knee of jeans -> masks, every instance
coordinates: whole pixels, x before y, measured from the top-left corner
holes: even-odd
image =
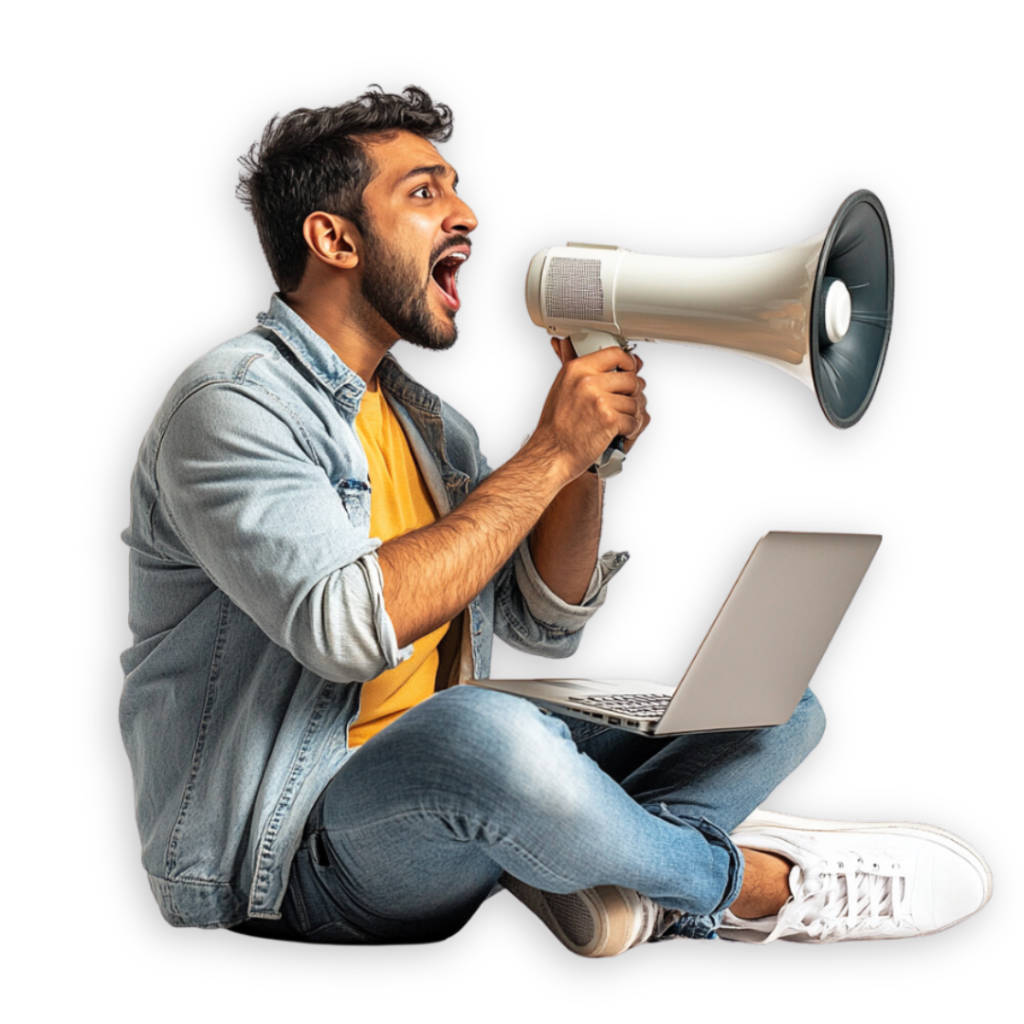
[[[792,717],[791,722],[799,726],[800,734],[805,749],[808,753],[816,746],[823,736],[826,724],[826,718],[823,708],[814,693],[808,689],[799,703]]]
[[[562,724],[559,719],[544,714],[535,704],[521,697],[467,685],[460,685],[438,692],[417,709],[429,716],[434,725],[456,730],[466,730],[473,734],[483,731],[503,732],[509,729],[520,729],[527,723],[537,722],[542,723],[550,718],[552,723]]]
[[[815,695],[807,689],[787,722],[781,725],[763,728],[752,733],[755,752],[764,760],[759,763],[760,781],[771,785],[765,792],[765,796],[789,774],[808,757],[822,737],[825,726],[825,715]]]
[[[536,743],[549,744],[553,738],[571,739],[568,727],[557,716],[549,715],[524,698],[471,686],[458,686],[435,694],[416,709],[422,719],[420,724],[433,734],[444,738],[447,748],[471,751],[476,748],[497,756],[507,746],[514,752]]]
[[[475,790],[486,789],[488,781],[502,787],[550,772],[552,759],[561,753],[576,755],[576,749],[567,726],[557,717],[543,713],[539,708],[522,698],[467,686],[461,686],[435,694],[419,708],[420,725],[438,741],[438,755],[446,775],[454,784],[461,777],[472,783]]]

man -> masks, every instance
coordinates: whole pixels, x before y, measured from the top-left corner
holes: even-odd
[[[942,929],[981,908],[991,888],[985,863],[965,843],[929,826],[809,822],[751,813],[818,742],[824,717],[809,691],[788,723],[771,729],[652,740],[546,715],[525,700],[456,684],[488,673],[492,636],[550,657],[570,655],[625,555],[598,556],[602,485],[587,469],[618,434],[632,446],[649,422],[639,360],[615,348],[574,360],[567,342],[555,343],[562,363],[533,434],[513,458],[492,473],[465,418],[405,374],[389,353],[397,339],[440,350],[455,343],[459,267],[469,257],[476,218],[457,192],[457,175],[433,145],[450,135],[451,112],[413,86],[399,96],[372,91],[341,107],[296,111],[271,123],[245,160],[241,188],[280,291],[256,327],[197,361],[174,384],[143,443],[135,475],[130,529],[132,648],[124,653],[123,735],[133,767],[144,864],[164,916],[175,925],[224,926],[256,934],[347,943],[431,941],[457,931],[501,880],[576,953],[609,956],[653,937],[722,935],[751,940],[892,937]]]

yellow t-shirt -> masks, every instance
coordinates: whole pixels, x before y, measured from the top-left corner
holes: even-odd
[[[385,541],[435,522],[438,516],[403,430],[380,389],[364,394],[355,425],[368,460],[371,491],[370,534]],[[437,647],[449,627],[445,624],[414,642],[412,657],[364,684],[359,715],[349,730],[349,747],[359,746],[434,691],[438,664]]]

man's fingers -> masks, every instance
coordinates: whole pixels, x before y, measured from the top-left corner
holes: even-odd
[[[646,387],[646,382],[635,374],[628,372],[608,372],[600,374],[594,374],[586,376],[586,383],[598,391],[611,394],[632,395],[640,395]]]
[[[577,378],[573,382],[581,397],[588,396],[584,401],[595,403],[598,409],[603,408],[604,429],[614,429],[614,434],[633,439],[642,431],[647,400],[644,392],[647,383],[633,372],[607,372],[582,374],[582,369],[575,365],[583,360],[578,360],[565,371]]]
[[[571,339],[567,337],[561,338],[553,336],[549,339],[553,350],[564,363],[580,359],[581,369],[587,372],[608,372],[616,369],[629,372],[638,373],[644,364],[640,357],[616,345],[601,349],[582,357],[577,357]]]
[[[646,412],[646,400],[642,397],[637,397],[626,395],[614,395],[607,398],[608,407],[616,413],[617,417],[616,433],[630,439],[637,437],[646,424],[648,418]]]
[[[622,420],[617,433],[625,438],[627,442],[625,450],[629,449],[642,432],[646,429],[650,422],[650,417],[646,409],[646,401],[642,399],[636,402],[632,410],[627,410],[622,413]]]
[[[574,369],[581,373],[605,373],[617,370],[629,372],[635,372],[637,367],[637,361],[632,354],[615,345],[598,350],[573,360]],[[566,343],[572,352],[572,345],[567,339]]]

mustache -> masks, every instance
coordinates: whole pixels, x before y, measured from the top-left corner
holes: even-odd
[[[472,241],[468,235],[460,233],[456,233],[446,239],[441,243],[435,247],[430,256],[430,265],[432,268],[439,258],[449,250],[457,246],[463,246],[472,247]]]

